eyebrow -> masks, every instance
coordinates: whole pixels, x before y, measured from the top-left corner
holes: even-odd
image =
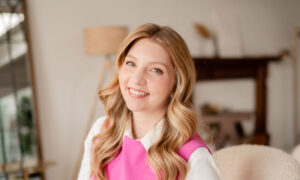
[[[164,63],[156,61],[154,61],[149,64],[154,64],[155,63],[160,64],[166,67],[168,67],[168,65]],[[135,56],[128,54],[125,58],[127,57],[132,58],[136,60],[138,60]]]

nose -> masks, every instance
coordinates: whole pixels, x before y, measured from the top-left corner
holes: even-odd
[[[145,71],[142,69],[136,69],[132,74],[130,78],[130,81],[133,83],[141,85],[145,85],[146,83],[145,75]]]

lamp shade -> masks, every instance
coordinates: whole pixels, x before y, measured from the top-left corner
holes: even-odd
[[[84,30],[85,42],[85,51],[87,55],[104,55],[115,54],[119,48],[120,44],[126,36],[127,34],[127,27],[121,26],[102,26],[100,27],[91,27],[87,28]]]

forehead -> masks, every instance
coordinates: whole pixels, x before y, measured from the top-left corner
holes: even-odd
[[[153,62],[159,62],[168,65],[172,65],[171,59],[169,54],[168,52],[162,45],[155,41],[151,39],[147,38],[143,38],[143,39],[138,40],[129,51],[126,57],[129,58],[136,59],[136,60],[150,63]]]

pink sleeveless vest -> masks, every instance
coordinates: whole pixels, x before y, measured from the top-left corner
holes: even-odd
[[[152,170],[147,162],[147,152],[141,141],[133,139],[125,135],[121,149],[117,156],[106,166],[106,170],[107,174],[109,180],[157,180],[157,177],[154,171]],[[179,149],[178,154],[184,159],[188,162],[190,156],[197,148],[202,147],[206,148],[211,153],[210,149],[207,147],[198,134],[196,134],[190,139]],[[91,180],[96,180],[96,178],[92,176]]]

